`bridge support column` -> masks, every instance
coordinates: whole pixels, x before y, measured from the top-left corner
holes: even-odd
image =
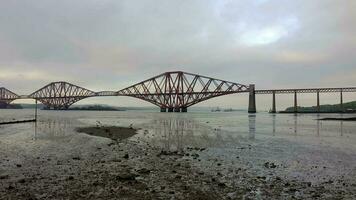
[[[168,112],[173,112],[175,110],[173,108],[169,107],[168,110]]]
[[[297,97],[297,91],[294,91],[294,113],[297,113],[298,111]]]
[[[317,112],[320,113],[320,93],[318,89],[317,94]]]
[[[166,108],[162,107],[160,108],[160,112],[166,112],[168,110]]]
[[[0,108],[7,108],[9,104],[8,102],[4,101],[0,101]]]
[[[249,102],[248,113],[256,113],[256,106],[255,91],[255,86],[254,84],[250,84],[249,87]]]
[[[187,112],[187,107],[182,107],[181,110],[181,112]]]
[[[275,91],[273,91],[272,96],[272,108],[271,113],[276,113],[276,102]]]
[[[174,112],[180,112],[180,108],[179,107],[175,107],[177,108],[174,108]]]
[[[341,88],[340,95],[340,112],[344,112],[343,98],[343,92]]]

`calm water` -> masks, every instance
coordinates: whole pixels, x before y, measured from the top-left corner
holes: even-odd
[[[130,126],[140,129],[138,134],[130,139],[149,143],[168,151],[180,151],[187,147],[207,147],[206,160],[213,158],[220,158],[226,163],[242,162],[252,170],[261,171],[258,166],[263,166],[263,162],[271,160],[285,166],[285,170],[280,172],[296,178],[307,178],[312,181],[318,181],[326,176],[341,176],[356,177],[356,122],[320,121],[315,119],[327,117],[343,117],[343,114],[310,114],[306,115],[257,113],[252,115],[242,112],[229,112],[215,113],[210,112],[172,113],[146,112],[86,111],[39,111],[39,121],[37,125],[31,123],[0,126],[0,145],[8,146],[8,150],[28,152],[42,150],[50,151],[51,148],[65,149],[67,154],[76,153],[80,151],[85,152],[84,148],[76,148],[76,144],[66,145],[71,142],[73,138],[78,138],[89,146],[107,138],[99,138],[92,140],[93,136],[89,136],[75,131],[75,127],[101,124],[105,125]],[[33,118],[33,110],[0,110],[0,121],[6,121],[16,119],[26,119]],[[310,171],[315,166],[323,166],[321,171],[316,170]],[[356,115],[345,114],[344,117],[352,117]],[[238,154],[239,161],[234,160]]]
[[[127,126],[132,125],[136,128],[146,129],[151,134],[172,136],[176,134],[180,134],[182,138],[191,136],[224,138],[237,137],[242,137],[254,140],[274,139],[281,138],[292,141],[299,142],[315,143],[332,141],[330,145],[342,147],[356,147],[356,122],[336,121],[320,121],[315,119],[329,117],[355,117],[356,114],[301,114],[297,115],[291,114],[279,114],[259,113],[251,115],[244,112],[211,112],[171,113],[124,111],[126,112],[106,111],[41,111],[39,113],[39,121],[36,132],[44,135],[69,135],[76,126],[95,125],[98,123],[105,125]],[[17,119],[32,119],[34,114],[33,110],[27,109],[22,110],[0,110],[0,121],[9,121]],[[17,131],[35,132],[33,123],[27,124],[5,125],[0,126],[0,137],[6,134],[5,130],[10,132]],[[200,145],[204,145],[203,141]],[[211,144],[204,144],[208,146]]]

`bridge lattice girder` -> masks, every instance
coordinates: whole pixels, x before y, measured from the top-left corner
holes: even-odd
[[[85,98],[95,96],[95,92],[92,91],[66,82],[53,82],[49,84],[29,95],[29,97],[36,99],[43,103],[46,107],[48,109],[54,109],[58,110],[63,109],[68,109],[70,105],[74,104],[76,102]]]
[[[173,72],[167,72],[136,84],[121,90],[117,92],[118,95],[135,97],[147,101],[163,108],[185,108],[214,97],[235,93],[248,92],[249,90],[248,86],[231,82],[194,74],[178,71]]]
[[[255,93],[258,94],[274,94],[272,93],[279,94],[298,93],[326,93],[345,92],[356,92],[356,87],[347,87],[343,88],[314,88],[296,89],[283,89],[265,90],[256,90]]]
[[[3,87],[1,87],[0,90],[0,107],[6,107],[11,102],[16,99],[20,97],[19,96],[13,92]]]

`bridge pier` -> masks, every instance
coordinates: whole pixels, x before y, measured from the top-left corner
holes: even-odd
[[[0,108],[7,108],[9,105],[9,103],[5,101],[0,101]]]
[[[272,108],[271,113],[276,113],[276,102],[275,91],[273,91],[272,94]]]
[[[182,107],[181,110],[181,112],[187,112],[187,107]]]
[[[171,107],[169,107],[168,110],[168,112],[173,112],[175,110]]]
[[[320,92],[318,89],[317,94],[317,112],[320,113]]]
[[[180,112],[180,108],[179,107],[175,107],[177,108],[174,108],[174,112]]]
[[[249,87],[249,102],[248,113],[256,113],[256,106],[255,91],[255,86],[254,84],[250,84]]]
[[[166,112],[168,110],[166,108],[162,107],[160,108],[160,112]]]
[[[294,91],[294,113],[297,113],[298,111],[297,97],[297,91]]]

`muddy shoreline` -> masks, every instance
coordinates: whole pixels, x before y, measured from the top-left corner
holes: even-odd
[[[166,151],[147,142],[140,140],[131,140],[130,137],[135,134],[136,130],[131,128],[115,127],[83,127],[77,130],[89,132],[91,136],[86,140],[90,143],[83,142],[84,153],[72,153],[61,156],[57,156],[55,152],[49,152],[39,151],[33,154],[22,154],[18,152],[15,154],[10,151],[4,151],[0,156],[0,199],[173,199],[294,199],[350,199],[354,197],[356,184],[346,182],[341,179],[329,179],[319,183],[315,183],[289,179],[280,175],[275,171],[287,167],[272,160],[261,163],[253,163],[261,166],[266,171],[262,174],[251,170],[249,166],[239,154],[232,154],[234,161],[230,162],[218,156],[212,156],[213,149],[207,148],[187,147],[179,151]],[[236,147],[239,152],[252,150],[256,147],[249,145],[239,145]],[[82,135],[77,140],[81,140],[88,136]],[[114,140],[108,139],[101,137],[108,137]]]

